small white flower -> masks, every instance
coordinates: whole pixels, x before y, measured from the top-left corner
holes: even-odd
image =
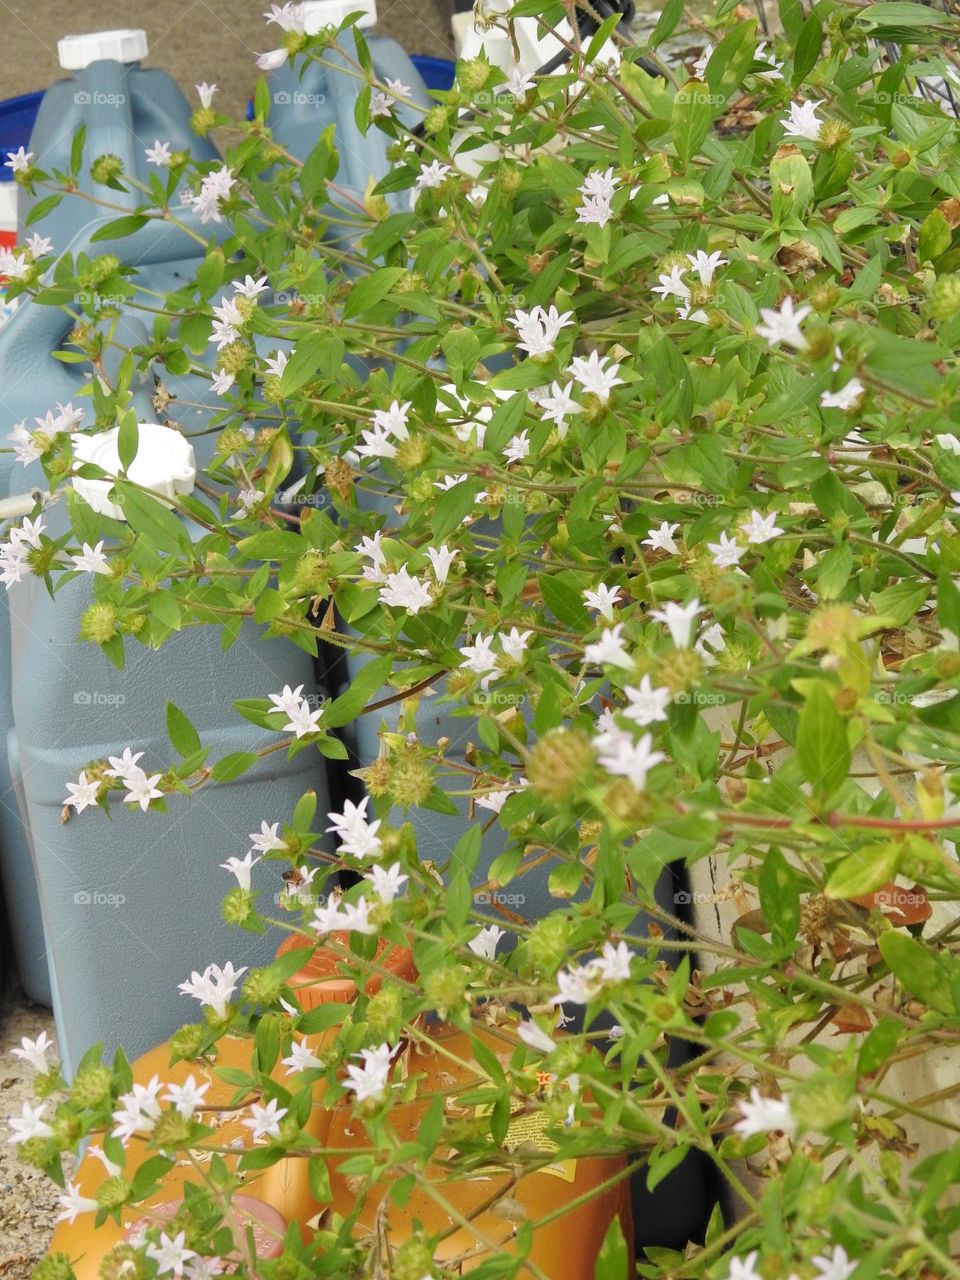
[[[408,421],[411,402],[402,403],[394,399],[388,410],[376,409],[371,417],[375,426],[402,441],[407,440],[409,436]]]
[[[859,378],[853,377],[839,391],[831,392],[826,391],[822,393],[820,403],[822,408],[838,408],[844,411],[848,411],[854,408],[865,392],[865,388]],[[942,444],[944,437],[937,435],[937,441]]]
[[[655,609],[650,612],[651,619],[666,624],[674,644],[677,648],[686,648],[690,646],[693,622],[702,612],[698,598],[695,598],[686,605],[681,605],[677,602],[667,602],[662,609]]]
[[[386,869],[381,866],[375,866],[364,877],[371,883],[374,893],[384,903],[389,905],[398,897],[404,884],[408,881],[409,877],[402,873],[400,863],[396,862]]]
[[[278,48],[264,53],[257,56],[256,60],[256,64],[259,70],[270,72],[277,70],[285,64],[288,58],[288,54],[286,50],[282,48]]]
[[[12,430],[7,434],[6,438],[13,446],[17,462],[27,465],[42,456],[42,452],[33,435],[25,428],[25,419],[15,424]]]
[[[521,67],[517,66],[511,72],[507,80],[506,89],[514,98],[520,100],[524,99],[529,91],[535,87],[535,82],[532,76],[524,71]]]
[[[584,652],[585,661],[599,665],[614,665],[629,669],[633,667],[634,661],[627,652],[622,637],[623,624],[618,623],[614,626],[603,630],[599,641],[586,645]]]
[[[669,297],[676,297],[686,302],[690,300],[691,292],[689,287],[683,278],[683,269],[678,265],[674,265],[668,274],[661,274],[659,278],[660,284],[652,288],[652,292],[659,295],[665,300]]]
[[[182,993],[190,995],[199,1000],[202,1006],[211,1007],[219,1018],[223,1018],[242,974],[248,970],[246,966],[236,969],[229,961],[224,967],[214,964],[208,965],[202,975],[194,970],[190,979],[179,984],[178,988]]]
[[[495,813],[500,813],[507,799],[515,792],[505,789],[492,791],[475,797],[475,803],[477,807],[482,808]]]
[[[556,340],[563,328],[575,323],[572,311],[560,313],[554,304],[547,309],[537,305],[529,313],[518,309],[513,317],[508,318],[507,322],[517,328],[518,336],[523,340],[517,344],[519,349],[527,351],[531,357],[548,354],[553,351]]]
[[[163,1100],[172,1103],[180,1116],[186,1120],[192,1119],[196,1108],[202,1104],[206,1093],[210,1087],[210,1082],[199,1085],[191,1073],[183,1084],[172,1083],[168,1085],[168,1092],[164,1095]]]
[[[67,1221],[72,1226],[78,1214],[89,1213],[96,1213],[99,1208],[98,1200],[81,1195],[78,1185],[74,1182],[68,1181],[66,1185],[66,1190],[57,1197],[60,1208],[56,1221],[61,1222]]]
[[[812,1261],[819,1273],[818,1280],[848,1280],[859,1264],[849,1259],[844,1248],[838,1244],[833,1250],[831,1255],[820,1255],[812,1257]]]
[[[386,430],[382,427],[374,425],[371,429],[364,429],[361,433],[363,443],[357,444],[356,451],[360,458],[395,458],[398,450]]]
[[[532,631],[528,630],[521,633],[515,625],[509,632],[500,636],[500,641],[503,652],[510,659],[517,662],[522,661],[532,635]]]
[[[452,550],[444,543],[440,548],[427,548],[427,555],[431,563],[437,583],[442,586],[446,582],[451,566],[459,553],[456,549]]]
[[[11,545],[16,546],[26,546],[36,549],[41,548],[41,535],[46,531],[42,516],[38,516],[35,521],[25,517],[20,528],[12,527],[8,535]]]
[[[332,825],[326,829],[335,833],[342,843],[339,852],[364,859],[374,856],[381,852],[382,846],[377,832],[382,820],[378,819],[368,822],[365,815],[366,807],[369,801],[369,796],[365,796],[358,806],[347,800],[345,801],[343,814],[327,813]]]
[[[703,286],[708,286],[712,283],[714,274],[719,267],[728,264],[728,260],[723,257],[719,250],[709,254],[699,249],[695,254],[686,254],[691,267],[696,270]]]
[[[161,167],[165,167],[170,165],[172,161],[170,148],[170,144],[156,139],[152,147],[145,149],[145,157],[148,163]]]
[[[81,553],[71,555],[73,566],[76,571],[109,575],[110,569],[107,557],[103,550],[104,543],[101,539],[94,548],[88,543],[83,543]]]
[[[128,778],[143,772],[138,766],[138,762],[143,756],[144,752],[133,753],[131,747],[125,747],[122,756],[108,757],[108,761],[111,767],[105,771],[107,777],[120,779],[127,783]]]
[[[288,0],[282,5],[273,3],[269,12],[264,13],[267,23],[276,23],[282,30],[299,34],[303,34],[305,30],[305,11],[303,3],[296,3],[292,0]]]
[[[441,186],[447,175],[451,172],[450,166],[443,164],[438,160],[434,160],[428,164],[423,164],[414,185],[417,192],[430,188],[436,188]]]
[[[712,554],[713,563],[718,567],[729,567],[737,565],[745,552],[745,548],[739,545],[735,539],[730,538],[726,532],[721,532],[719,543],[708,543],[708,548]]]
[[[217,84],[209,84],[205,82],[195,86],[203,108],[210,108],[215,94],[218,88]]]
[[[222,369],[216,371],[211,380],[211,387],[215,394],[222,396],[226,394],[233,385],[235,381],[235,374]]]
[[[678,523],[672,525],[663,520],[658,529],[650,529],[642,544],[650,546],[655,549],[663,550],[672,555],[678,555],[679,549],[674,538],[675,533],[680,527]]]
[[[490,925],[482,928],[467,944],[469,949],[477,956],[482,959],[491,961],[495,959],[497,947],[505,932],[496,925]]]
[[[278,351],[272,356],[266,358],[265,362],[267,375],[281,378],[288,362],[289,357],[285,351]]]
[[[462,474],[452,475],[449,474],[445,475],[442,481],[433,481],[434,487],[441,491],[447,491],[466,481],[469,478],[467,472]]]
[[[757,47],[754,60],[766,63],[769,69],[756,72],[759,78],[770,80],[782,79],[782,69],[784,65],[783,61],[778,61],[773,50],[767,50],[766,41],[762,41]]]
[[[784,127],[785,135],[812,141],[818,141],[824,123],[816,115],[817,108],[823,103],[815,101],[805,101],[799,104],[791,104],[788,116],[781,118],[780,122]]]
[[[215,1256],[197,1256],[188,1262],[185,1273],[187,1280],[213,1280],[223,1272],[225,1264],[222,1259]]]
[[[643,727],[655,722],[667,720],[666,709],[672,700],[669,689],[652,686],[649,675],[644,675],[639,687],[626,686],[625,691],[629,705],[624,711],[625,716]]]
[[[760,308],[760,314],[764,323],[756,326],[756,333],[765,339],[769,345],[774,347],[782,343],[798,350],[805,349],[808,344],[800,329],[800,324],[812,312],[812,307],[806,304],[794,309],[793,299],[788,295],[782,302],[779,310]]]
[[[556,425],[561,438],[565,437],[568,427],[567,419],[569,415],[583,412],[583,406],[572,398],[573,389],[572,385],[562,386],[555,380],[551,385],[547,394],[540,395],[537,400],[544,421],[553,421]]]
[[[157,783],[161,780],[162,774],[158,773],[148,777],[144,771],[138,769],[132,772],[124,781],[128,789],[127,794],[123,796],[123,801],[138,804],[143,812],[147,811],[151,801],[162,797],[163,791],[157,787]]]
[[[363,1061],[362,1067],[351,1064],[347,1067],[348,1087],[354,1091],[358,1102],[381,1096],[388,1084],[391,1059],[394,1051],[387,1043],[383,1043],[375,1049],[362,1049],[358,1055]]]
[[[319,731],[324,711],[323,706],[312,709],[307,700],[303,699],[299,704],[288,712],[288,719],[283,728],[283,732],[293,732],[297,739],[304,737]]]
[[[609,401],[611,391],[615,386],[623,385],[624,380],[618,376],[620,363],[611,363],[609,368],[604,368],[609,358],[592,351],[587,358],[575,357],[567,370],[583,387],[586,392],[594,394],[604,404]]]
[[[101,784],[99,779],[88,779],[85,771],[81,771],[77,783],[68,782],[66,786],[69,794],[63,803],[67,806],[73,806],[78,814],[86,808],[96,804]]]
[[[150,1244],[146,1245],[146,1255],[157,1262],[159,1276],[170,1272],[176,1277],[183,1276],[185,1263],[196,1256],[196,1252],[185,1247],[185,1231],[180,1231],[173,1239],[165,1232],[161,1231],[159,1245]]]
[[[290,1055],[282,1060],[287,1069],[285,1074],[290,1075],[297,1074],[306,1070],[321,1069],[323,1064],[310,1049],[306,1040],[299,1040],[292,1038]]]
[[[627,777],[638,791],[643,791],[646,786],[647,775],[655,765],[667,759],[662,752],[652,750],[652,736],[647,732],[635,743],[628,734],[617,735],[613,742],[606,742],[602,747],[598,758],[601,765],[610,775]]]
[[[135,1133],[148,1133],[152,1131],[161,1113],[159,1093],[162,1086],[158,1076],[154,1075],[146,1086],[135,1083],[131,1091],[118,1097],[119,1108],[112,1114],[115,1125],[112,1131],[112,1136],[117,1137],[125,1144]]]
[[[92,1145],[87,1148],[87,1153],[100,1161],[104,1168],[108,1177],[114,1177],[119,1175],[122,1171],[122,1167],[111,1160],[106,1155],[102,1147],[98,1145]]]
[[[607,941],[603,946],[600,958],[594,962],[598,973],[605,982],[612,982],[629,981],[631,974],[632,955],[624,942],[615,945]]]
[[[776,526],[776,514],[761,515],[758,511],[753,509],[748,520],[743,522],[740,526],[741,531],[746,535],[748,543],[755,545],[763,544],[783,534],[784,530]]]
[[[602,583],[594,590],[586,588],[583,592],[584,600],[589,608],[597,610],[604,619],[612,622],[614,614],[614,606],[618,603],[621,593],[621,587],[610,587]]]
[[[707,44],[702,50],[700,55],[697,60],[693,63],[692,70],[693,75],[695,79],[703,80],[705,76],[707,64],[713,52],[713,45]]]
[[[284,850],[287,846],[279,834],[279,821],[269,825],[262,819],[260,833],[250,833],[249,838],[251,842],[252,849],[257,852],[263,854],[276,850]]]
[[[29,169],[33,156],[33,152],[26,152],[22,145],[14,152],[7,152],[7,159],[4,163],[4,167],[10,168],[13,173],[25,172]]]
[[[752,1251],[743,1259],[731,1259],[727,1280],[762,1280],[762,1275],[756,1270],[756,1263],[758,1256],[758,1251]]]
[[[749,1100],[741,1100],[739,1104],[743,1118],[736,1122],[732,1128],[746,1138],[758,1133],[772,1131],[781,1131],[792,1137],[796,1130],[796,1122],[791,1113],[789,1102],[785,1100],[767,1098],[761,1095],[758,1088],[754,1086],[751,1091]]]
[[[279,1121],[287,1114],[287,1109],[279,1106],[276,1099],[271,1099],[266,1105],[256,1104],[251,1105],[251,1116],[242,1120],[244,1126],[250,1128],[253,1134],[254,1141],[266,1137],[276,1139],[280,1137]]]
[[[529,456],[530,450],[530,443],[527,430],[525,429],[513,436],[502,452],[508,463],[518,462]]]
[[[50,252],[53,248],[53,240],[38,233],[33,233],[25,241],[27,247],[35,260]]]
[[[20,1046],[11,1050],[11,1055],[29,1063],[38,1073],[45,1074],[49,1069],[46,1057],[47,1053],[53,1048],[53,1043],[44,1029],[34,1041],[25,1036],[21,1040]]]
[[[576,210],[578,224],[595,224],[602,228],[613,218],[613,212],[609,201],[600,196],[587,196]]]
[[[517,1033],[520,1039],[529,1047],[549,1055],[557,1047],[553,1039],[532,1020],[526,1020],[520,1022],[517,1028]]]
[[[379,600],[388,606],[405,609],[414,614],[425,608],[429,608],[433,603],[433,595],[429,585],[410,574],[404,565],[398,572],[387,575],[384,583],[379,592]]]
[[[483,676],[496,670],[498,659],[492,648],[493,636],[484,637],[482,633],[478,633],[475,639],[475,643],[461,646],[460,652],[464,659],[461,666],[479,675]]]
[[[35,1137],[48,1138],[52,1137],[54,1132],[50,1125],[42,1118],[47,1105],[44,1101],[33,1108],[29,1102],[22,1102],[21,1117],[10,1117],[8,1122],[13,1134],[8,1140],[9,1143],[16,1145],[26,1142]]]
[[[240,888],[245,891],[249,892],[251,888],[251,876],[252,868],[261,859],[253,857],[253,850],[249,850],[243,859],[234,856],[229,858],[224,863],[219,864],[221,868],[230,872],[234,875]]]

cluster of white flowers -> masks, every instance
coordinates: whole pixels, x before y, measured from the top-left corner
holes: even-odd
[[[499,639],[503,658],[515,662],[522,662],[532,634],[531,630],[521,631],[514,625],[510,631],[495,637],[492,633],[488,637],[479,632],[472,643],[461,646],[459,650],[464,659],[461,667],[481,676],[481,688],[487,689],[491,680],[498,670],[501,655],[497,654],[492,647],[496,639]]]
[[[413,90],[398,79],[386,78],[385,83],[386,91],[376,88],[372,91],[369,110],[370,117],[374,119],[390,115],[395,99],[411,99]]]
[[[520,340],[517,345],[519,350],[525,351],[532,359],[552,353],[557,339],[562,329],[575,324],[574,312],[570,311],[560,313],[552,303],[548,309],[538,305],[527,312],[518,308],[513,317],[507,318],[507,323],[515,327]]]
[[[677,313],[681,319],[686,319],[704,324],[709,323],[709,316],[701,307],[691,311],[692,301],[692,289],[683,277],[689,269],[695,271],[702,286],[707,289],[712,285],[714,276],[718,268],[729,263],[718,250],[709,254],[699,249],[695,254],[686,254],[689,266],[685,267],[676,263],[668,273],[664,273],[659,276],[659,285],[653,287],[652,292],[660,295],[663,300],[672,297],[679,299]]]
[[[285,732],[293,732],[298,739],[319,731],[323,712],[322,706],[311,710],[309,702],[303,695],[303,684],[293,689],[286,684],[280,694],[270,694],[269,699],[274,704],[272,709],[283,713],[287,719],[281,730]]]
[[[40,537],[46,529],[41,515],[34,520],[25,517],[20,527],[12,527],[8,533],[8,540],[0,543],[0,580],[8,590],[13,584],[21,581],[27,565],[30,549],[39,549],[41,545]]]
[[[16,423],[6,438],[12,445],[17,462],[27,465],[41,457],[43,450],[37,439],[39,434],[45,442],[53,441],[60,432],[74,430],[82,420],[86,411],[81,408],[74,409],[71,401],[65,405],[58,403],[56,414],[51,409],[43,418],[35,417],[37,428],[36,432],[27,431],[25,419]]]
[[[408,422],[410,406],[410,402],[402,403],[394,400],[388,410],[375,410],[372,416],[372,428],[362,430],[363,443],[356,446],[356,454],[361,457],[394,458],[397,452],[394,440],[405,441],[409,438]]]
[[[378,928],[370,919],[371,903],[362,895],[354,902],[347,902],[338,896],[334,896],[316,908],[310,926],[322,937],[335,932],[354,932],[366,935],[377,934]]]
[[[184,203],[193,209],[205,225],[208,221],[221,222],[220,201],[229,197],[236,180],[231,170],[226,164],[219,168],[205,175],[202,180],[199,193],[185,193],[182,198]]]
[[[617,187],[613,174],[613,167],[604,171],[595,170],[588,173],[584,181],[578,189],[584,199],[577,209],[577,222],[585,224],[595,224],[602,228],[613,216],[611,203]]]
[[[552,998],[554,1004],[570,1003],[585,1005],[595,999],[606,986],[630,979],[632,955],[624,941],[617,944],[606,942],[603,947],[600,955],[577,967],[562,969],[557,973],[558,994]]]
[[[368,1099],[382,1096],[388,1085],[391,1061],[396,1050],[385,1043],[374,1049],[362,1049],[357,1056],[362,1060],[362,1066],[348,1065],[346,1071],[348,1087],[355,1092],[357,1101],[361,1103]]]
[[[113,1113],[114,1126],[110,1134],[126,1145],[135,1134],[140,1133],[144,1134],[152,1132],[162,1112],[159,1095],[162,1085],[158,1076],[154,1075],[146,1085],[134,1083],[131,1091],[118,1097],[118,1108]]]
[[[365,796],[357,806],[349,800],[344,801],[344,809],[342,813],[329,812],[327,816],[332,825],[325,830],[335,833],[340,842],[338,853],[355,857],[362,860],[378,856],[382,851],[382,843],[377,833],[381,825],[381,819],[367,820],[366,811],[370,796]]]
[[[739,530],[746,540],[745,545],[722,531],[719,543],[707,543],[714,563],[717,567],[728,567],[737,566],[749,545],[761,545],[780,536],[785,531],[776,525],[776,514],[764,516],[754,509],[746,520],[741,523]]]
[[[236,969],[231,961],[222,967],[216,964],[209,964],[201,974],[197,971],[193,971],[190,978],[179,984],[178,989],[184,994],[188,994],[199,1000],[202,1006],[211,1008],[219,1019],[226,1015],[227,1007],[234,994],[241,975],[246,971],[246,966]]]
[[[430,584],[410,574],[406,566],[402,566],[399,571],[386,575],[384,582],[379,591],[379,600],[390,607],[399,608],[415,614],[433,604],[433,593]]]

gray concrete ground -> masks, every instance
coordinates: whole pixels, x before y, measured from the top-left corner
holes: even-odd
[[[0,0],[0,98],[41,89],[61,75],[56,52],[57,39],[65,34],[121,27],[143,27],[149,36],[150,54],[145,65],[163,66],[192,94],[192,85],[204,81],[219,85],[218,107],[229,113],[242,114],[256,80],[255,54],[276,46],[276,26],[267,26],[261,14],[270,7],[267,0],[166,0],[150,3],[145,0],[79,0],[79,4],[70,0]],[[448,0],[379,0],[379,32],[393,36],[410,52],[452,57]]]

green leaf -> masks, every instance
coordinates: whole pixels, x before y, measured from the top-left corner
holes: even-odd
[[[332,1199],[332,1191],[327,1163],[324,1157],[311,1157],[308,1161],[308,1181],[311,1194],[314,1200],[322,1204],[329,1203]]]
[[[892,879],[896,874],[906,851],[901,843],[892,841],[865,847],[849,855],[833,868],[824,890],[827,897],[840,900],[848,900],[871,893]]]
[[[926,945],[907,934],[892,930],[880,936],[878,946],[885,962],[906,990],[933,1009],[944,1014],[956,1013],[950,989],[950,973],[932,949],[931,943]]]
[[[939,207],[935,207],[924,219],[920,226],[918,236],[918,258],[922,262],[932,261],[946,252],[952,242],[952,232],[945,216]]]
[[[793,85],[799,85],[816,64],[821,52],[823,41],[823,32],[820,20],[816,13],[811,13],[802,26],[795,48]]]
[[[628,1280],[629,1258],[629,1251],[618,1216],[614,1216],[606,1232],[596,1260],[595,1269],[595,1280]],[[680,1147],[681,1154],[685,1154],[682,1147]]]
[[[830,686],[822,681],[815,681],[811,688],[800,716],[796,744],[797,756],[805,777],[821,801],[826,801],[845,781],[849,770],[851,753],[848,741],[846,722],[835,706]]]
[[[538,578],[540,591],[545,604],[558,620],[582,632],[589,624],[589,616],[580,590],[560,575],[541,573]]]
[[[139,443],[139,430],[136,412],[132,410],[124,410],[118,416],[119,421],[118,442],[118,453],[121,465],[125,471],[128,471],[137,454]]]
[[[318,337],[301,339],[287,362],[280,379],[280,393],[287,398],[301,389],[318,372],[322,359],[322,351],[325,339]]]
[[[372,659],[364,664],[353,679],[349,688],[342,694],[326,709],[323,719],[324,728],[335,728],[349,723],[362,713],[373,695],[382,688],[393,667],[393,656],[386,654]]]
[[[182,520],[154,497],[142,492],[126,481],[118,479],[114,481],[114,489],[127,521],[136,532],[143,535],[154,549],[178,552],[189,555],[192,549],[189,534]]]
[[[759,870],[758,885],[761,906],[765,920],[770,925],[775,944],[791,953],[796,942],[797,930],[800,918],[800,892],[797,874],[778,849],[772,848],[767,853]]]
[[[691,159],[699,152],[709,132],[713,116],[711,102],[713,96],[704,81],[691,79],[677,91],[672,112],[672,133],[680,165],[685,171]]]
[[[685,0],[667,0],[648,41],[648,47],[655,50],[673,33],[684,13]]]
[[[90,237],[91,242],[123,238],[136,232],[152,220],[148,215],[132,214],[112,220],[97,228]]]
[[[223,757],[212,766],[211,775],[213,781],[224,783],[232,781],[240,777],[257,763],[258,758],[256,754],[251,752],[234,752]]]
[[[185,757],[202,750],[202,745],[199,735],[186,714],[172,702],[168,702],[166,709],[166,721],[168,735],[171,743],[180,755]]]
[[[371,309],[389,293],[406,272],[404,267],[383,267],[364,277],[354,284],[346,300],[343,310],[344,319],[361,315]]]

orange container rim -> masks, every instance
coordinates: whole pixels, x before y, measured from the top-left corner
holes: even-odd
[[[278,957],[300,949],[304,951],[304,963],[289,981],[298,988],[296,994],[305,1008],[331,1002],[348,1003],[357,995],[357,985],[353,979],[342,975],[341,968],[345,961],[330,948],[323,946],[314,947],[300,935],[290,934],[278,948]],[[381,939],[375,957],[377,965],[395,978],[408,979],[416,976],[411,949]],[[381,988],[381,975],[373,972],[367,979],[364,988],[366,994],[371,997]],[[344,946],[349,946],[349,932],[339,932],[331,935],[332,939]]]

